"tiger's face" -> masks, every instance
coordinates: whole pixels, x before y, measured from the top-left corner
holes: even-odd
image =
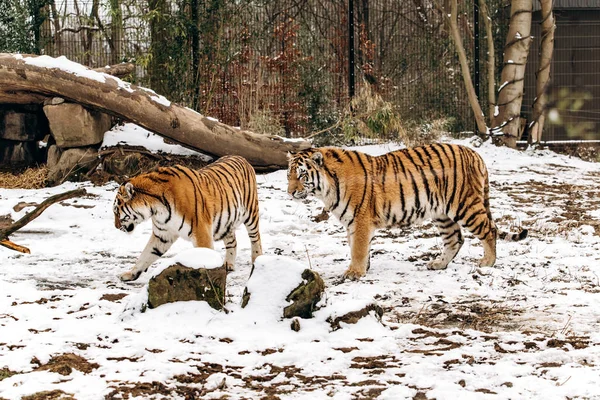
[[[310,194],[319,195],[322,190],[322,182],[320,168],[323,163],[323,156],[321,152],[314,150],[309,150],[298,153],[288,153],[288,192],[294,199],[304,199]]]
[[[113,206],[113,210],[115,218],[115,227],[125,232],[132,232],[137,224],[143,222],[146,218],[143,212],[141,212],[136,205],[134,197],[135,189],[131,183],[127,182],[119,187]]]

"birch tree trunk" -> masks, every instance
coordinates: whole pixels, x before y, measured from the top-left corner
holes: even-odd
[[[551,63],[553,55],[554,41],[555,21],[553,13],[553,0],[540,0],[542,19],[542,29],[540,49],[540,58],[539,67],[536,73],[536,97],[533,105],[532,124],[530,130],[529,143],[539,143],[542,137],[546,113],[547,95],[547,91],[550,81]]]
[[[529,49],[532,39],[530,34],[532,14],[532,0],[512,0],[510,24],[504,51],[503,66],[501,77],[501,84],[498,91],[498,114],[493,118],[492,129],[492,134],[499,138],[495,142],[515,149],[520,125],[520,115],[523,93],[525,70]]]

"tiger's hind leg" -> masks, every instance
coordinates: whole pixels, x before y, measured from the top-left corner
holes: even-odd
[[[464,242],[460,227],[460,225],[446,216],[441,216],[433,221],[440,232],[444,245],[443,251],[439,257],[428,264],[428,269],[433,270],[437,270],[446,269],[448,264],[454,259]]]
[[[496,249],[497,229],[491,218],[491,214],[486,209],[482,203],[475,203],[471,208],[464,216],[461,220],[458,221],[460,225],[468,230],[476,237],[480,240],[483,246],[484,252],[483,258],[479,262],[479,267],[490,267],[494,265],[496,260]]]
[[[259,227],[259,223],[258,210],[255,214],[248,216],[245,222],[246,229],[251,242],[251,259],[253,264],[258,256],[262,255],[263,253],[260,234]],[[258,206],[255,208],[258,209]]]
[[[225,266],[227,271],[233,271],[235,266],[235,262],[237,251],[237,242],[235,232],[233,230],[227,234],[223,239],[226,251],[225,262]]]

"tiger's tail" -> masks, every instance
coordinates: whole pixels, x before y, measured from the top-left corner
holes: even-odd
[[[519,233],[512,233],[499,230],[494,222],[494,226],[496,226],[497,232],[497,237],[502,240],[514,242],[524,240],[528,235],[528,229],[521,229]],[[484,187],[484,205],[487,212],[488,218],[493,221],[491,214],[490,206],[489,201],[489,180],[487,172],[485,176]]]
[[[528,236],[528,231],[527,229],[523,229],[518,233],[511,233],[498,230],[498,238],[507,241],[514,241],[512,242],[520,241],[524,239]]]

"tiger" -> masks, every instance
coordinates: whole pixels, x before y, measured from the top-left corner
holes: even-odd
[[[324,210],[332,213],[346,229],[351,261],[342,278],[356,280],[364,276],[370,264],[369,256],[371,239],[377,229],[396,226],[408,226],[431,219],[440,232],[444,246],[439,257],[428,263],[427,268],[433,270],[444,270],[455,257],[464,242],[460,228],[465,228],[481,241],[485,252],[478,265],[492,267],[496,260],[496,238],[517,241],[525,239],[528,233],[527,228],[512,234],[499,231],[492,219],[489,202],[489,181],[487,168],[481,156],[470,148],[457,144],[435,143],[427,145],[394,151],[378,156],[371,156],[361,152],[332,147],[312,148],[296,153],[288,153],[288,194],[295,199],[305,199],[310,194],[321,200],[324,205]]]
[[[131,233],[137,225],[148,219],[152,220],[152,235],[134,266],[128,271],[120,275],[121,281],[135,281],[150,265],[164,254],[179,237],[191,241],[194,247],[213,248],[213,242],[223,240],[226,251],[224,264],[227,270],[233,270],[237,251],[236,228],[243,223],[246,227],[251,243],[251,257],[253,265],[256,258],[262,254],[262,248],[259,227],[259,208],[256,178],[253,167],[241,156],[226,156],[196,171],[180,165],[158,168],[154,171],[139,175],[122,184],[117,191],[113,207],[115,228]]]

